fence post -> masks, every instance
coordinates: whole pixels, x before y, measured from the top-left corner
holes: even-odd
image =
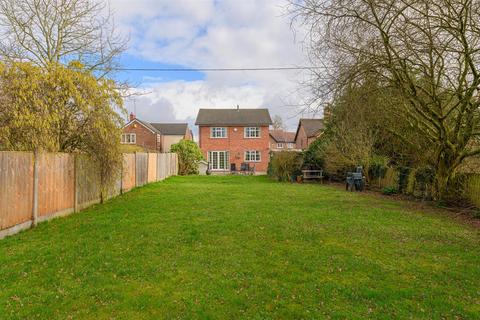
[[[39,165],[38,161],[39,155],[37,148],[34,152],[34,161],[33,182],[33,196],[32,217],[32,226],[34,227],[37,225],[38,221],[38,192],[39,186],[38,187],[39,180],[39,176],[38,178],[39,172]]]

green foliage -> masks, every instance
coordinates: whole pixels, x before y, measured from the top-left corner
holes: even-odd
[[[384,178],[388,168],[388,165],[390,161],[388,157],[374,154],[371,158],[370,162],[369,171],[369,176],[371,179],[375,179]]]
[[[304,152],[304,158],[303,167],[315,170],[316,169],[320,169],[324,168],[325,160],[325,150],[328,144],[328,139],[323,135],[310,144],[309,148]]]
[[[276,183],[264,177],[250,176],[192,176],[172,178],[137,189],[80,213],[39,225],[36,229],[24,232],[0,241],[0,319],[155,319],[159,318],[186,319],[426,319],[478,319],[478,280],[480,276],[479,251],[480,234],[477,230],[443,214],[427,213],[385,198],[348,193],[336,187]]]
[[[6,150],[65,152],[82,152],[87,154],[98,164],[103,187],[108,188],[114,183],[120,171],[122,160],[119,138],[123,121],[117,111],[124,111],[122,98],[114,81],[107,79],[98,79],[78,63],[72,63],[67,67],[60,64],[51,64],[43,68],[27,63],[0,64],[0,94],[3,100],[0,104],[0,145]]]
[[[270,174],[274,177],[280,181],[287,181],[291,180],[294,175],[299,175],[302,165],[302,156],[300,153],[288,151],[274,152],[270,161],[271,165],[271,169]]]
[[[385,187],[382,189],[382,193],[386,195],[390,195],[397,194],[398,192],[397,188],[393,186],[387,186],[389,187]]]
[[[194,142],[190,140],[183,140],[171,146],[171,152],[177,153],[179,158],[179,174],[182,175],[198,174],[199,167],[198,164],[199,161],[204,159],[203,155],[198,145]]]

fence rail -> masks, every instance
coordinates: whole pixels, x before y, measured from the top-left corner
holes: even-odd
[[[86,155],[58,153],[42,153],[35,157],[33,153],[25,152],[9,152],[0,152],[0,239],[8,235],[16,233],[38,222],[79,211],[101,201],[101,192],[100,177],[97,167]],[[178,159],[176,154],[172,153],[157,154],[153,153],[123,154],[123,166],[121,176],[105,197],[110,198],[128,191],[135,187],[162,180],[178,173]]]

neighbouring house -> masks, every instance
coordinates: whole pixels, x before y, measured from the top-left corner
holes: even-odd
[[[295,132],[290,132],[282,130],[270,130],[270,147],[271,151],[297,151],[296,147],[295,136]]]
[[[295,137],[296,148],[304,150],[308,148],[312,142],[316,140],[323,133],[324,127],[324,119],[300,119],[296,132]]]
[[[123,128],[123,132],[121,138],[121,143],[135,145],[142,147],[147,151],[164,152],[169,152],[172,144],[178,143],[181,139],[189,140],[193,140],[192,132],[189,128],[187,123],[151,123],[138,119],[132,112],[130,115],[130,120]]]
[[[199,126],[199,145],[204,155],[208,162],[212,172],[225,172],[233,170],[239,171],[248,164],[249,167],[254,167],[256,173],[266,173],[268,166],[270,155],[269,127],[272,123],[268,109],[242,109],[238,107],[235,109],[200,109],[195,124]]]

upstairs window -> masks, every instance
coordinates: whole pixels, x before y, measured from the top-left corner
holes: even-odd
[[[213,127],[211,128],[210,137],[213,138],[226,138],[227,136],[227,131],[225,127]]]
[[[254,150],[250,151],[245,151],[245,162],[260,162],[261,160],[260,151]]]
[[[124,144],[135,144],[136,142],[136,134],[134,133],[125,133],[121,135],[121,143]]]
[[[244,132],[244,137],[247,138],[259,138],[260,136],[260,128],[258,127],[245,127]]]

